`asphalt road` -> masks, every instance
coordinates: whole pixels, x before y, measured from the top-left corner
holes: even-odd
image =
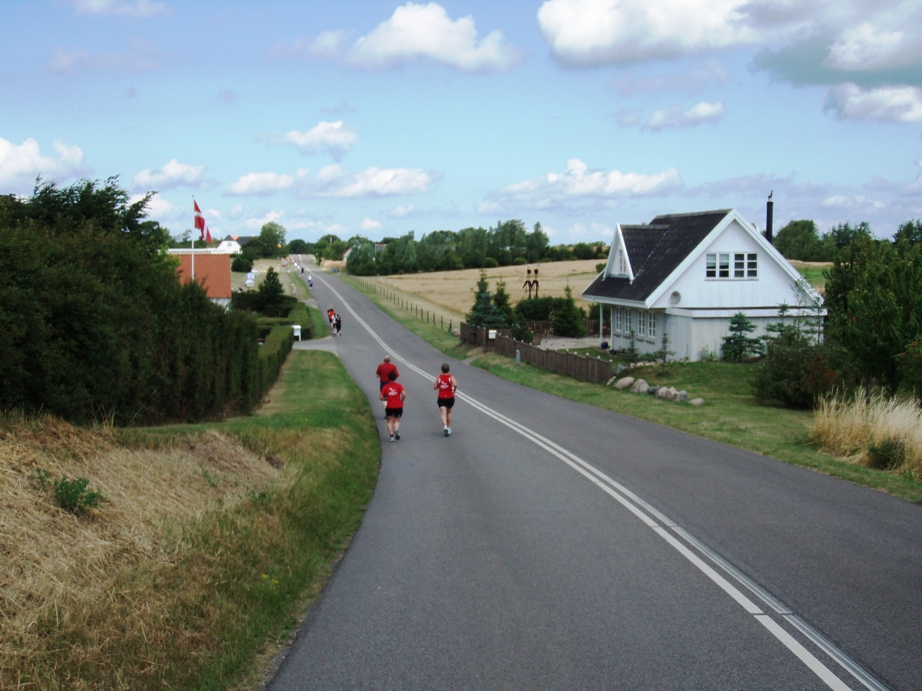
[[[327,273],[314,272],[314,295],[323,311],[330,304],[343,315],[343,332],[336,345],[340,358],[379,412],[376,367],[386,352],[393,355],[408,393],[400,441],[388,442],[382,414],[377,423],[384,449],[378,484],[359,532],[268,687],[274,691],[306,689],[922,689],[922,508],[887,495],[685,434],[520,387],[452,360],[450,365],[460,384],[451,438],[443,438],[432,383],[446,357],[383,314],[364,297]]]

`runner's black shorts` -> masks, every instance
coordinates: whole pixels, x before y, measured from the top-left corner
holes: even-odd
[[[385,413],[386,417],[401,418],[403,411],[403,407],[399,408],[386,408]]]
[[[449,398],[437,398],[437,404],[439,408],[444,407],[448,409],[452,409],[455,401],[454,397]]]

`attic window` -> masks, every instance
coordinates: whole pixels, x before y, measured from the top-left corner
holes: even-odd
[[[627,264],[625,256],[623,249],[618,249],[618,275],[627,275]]]
[[[706,278],[713,279],[727,279],[731,278],[738,279],[758,279],[758,264],[757,253],[719,253],[708,253],[706,257]],[[731,255],[732,257],[732,275],[731,272]]]

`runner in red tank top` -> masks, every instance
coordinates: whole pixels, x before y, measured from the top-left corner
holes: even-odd
[[[385,402],[385,411],[387,426],[391,442],[400,439],[399,427],[401,418],[403,413],[403,403],[406,398],[406,394],[403,386],[396,382],[396,371],[391,371],[388,376],[389,382],[380,390],[379,399]]]
[[[454,396],[457,389],[457,381],[453,375],[449,374],[449,365],[446,363],[441,366],[442,372],[436,379],[434,384],[433,389],[438,391],[437,397],[437,401],[443,426],[443,435],[447,437],[451,435],[451,430],[452,410],[455,400]]]

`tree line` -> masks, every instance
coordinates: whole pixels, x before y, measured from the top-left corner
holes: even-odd
[[[386,237],[377,243],[362,236],[354,236],[348,240],[342,240],[334,235],[326,235],[314,243],[299,243],[296,252],[292,243],[292,253],[311,253],[321,259],[341,260],[348,249],[347,270],[354,275],[382,275],[493,267],[566,260],[604,258],[607,251],[603,243],[578,243],[571,247],[563,244],[552,246],[540,223],[536,223],[530,232],[522,220],[499,221],[489,229],[469,227],[459,231],[439,230],[427,233],[417,240],[414,230],[397,238]]]
[[[838,224],[825,233],[820,234],[814,220],[794,220],[785,225],[776,235],[773,244],[785,258],[803,261],[820,262],[834,262],[840,252],[857,241],[876,241],[875,236],[869,224],[865,221],[853,226],[848,222]],[[912,242],[918,242],[922,236],[922,221],[910,220],[900,225],[893,237],[894,242],[904,238]]]

